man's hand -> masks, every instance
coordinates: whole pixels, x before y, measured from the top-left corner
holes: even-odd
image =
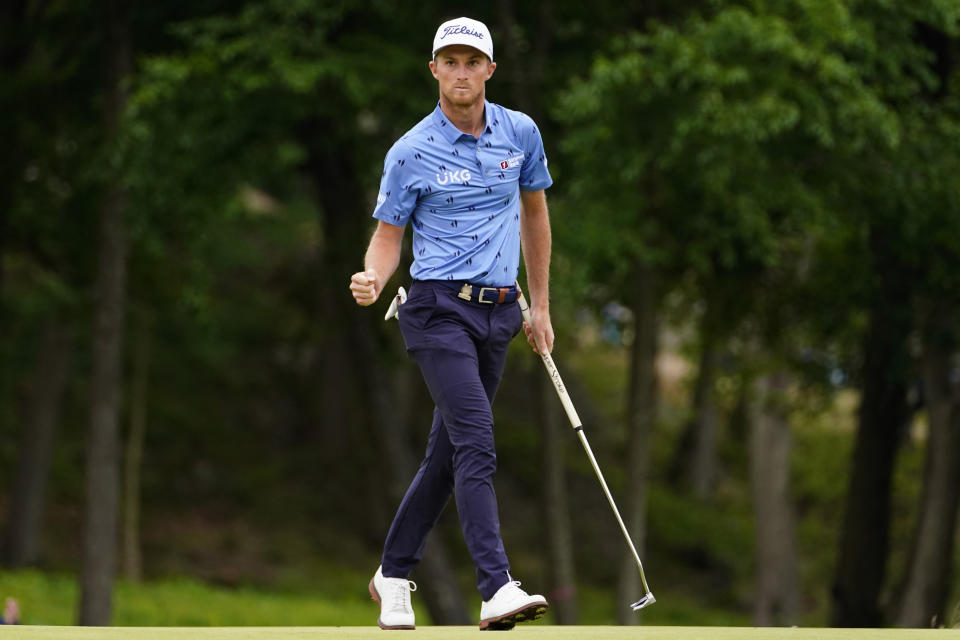
[[[549,311],[545,309],[539,311],[531,309],[531,324],[524,322],[524,329],[528,342],[536,353],[551,353],[554,343],[554,333],[550,317]]]
[[[378,299],[380,292],[380,286],[378,280],[378,273],[373,269],[367,269],[366,271],[354,273],[351,278],[350,289],[354,298],[358,305],[363,306],[368,306],[374,303]]]

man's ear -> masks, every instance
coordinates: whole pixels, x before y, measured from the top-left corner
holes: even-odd
[[[496,63],[491,61],[488,66],[488,76],[487,80],[491,78],[495,70],[497,65]]]
[[[433,76],[433,77],[438,79],[438,77],[436,69],[436,63],[435,59],[431,59],[428,64],[428,65]]]

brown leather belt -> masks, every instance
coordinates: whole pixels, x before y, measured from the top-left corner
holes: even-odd
[[[464,300],[486,304],[506,304],[516,302],[518,295],[518,291],[515,285],[507,287],[494,287],[456,281],[433,280],[432,281],[457,291],[457,297]]]

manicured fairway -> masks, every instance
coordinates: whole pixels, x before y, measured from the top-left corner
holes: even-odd
[[[406,637],[443,639],[476,638],[479,632],[476,627],[437,627],[423,626],[412,632],[385,632],[375,627],[177,627],[159,628],[119,627],[103,628],[22,626],[18,627],[0,627],[0,640],[254,640],[270,640],[383,639],[398,636],[401,640]],[[562,626],[533,625],[512,629],[508,638],[607,640],[641,639],[646,640],[955,640],[960,640],[960,630],[844,629],[794,628],[668,627]]]

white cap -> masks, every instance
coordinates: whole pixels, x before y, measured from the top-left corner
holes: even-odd
[[[448,46],[457,44],[469,46],[483,52],[492,62],[493,58],[493,45],[492,38],[488,29],[484,23],[467,17],[461,17],[444,22],[438,29],[433,41],[433,57],[435,57],[438,50]]]

